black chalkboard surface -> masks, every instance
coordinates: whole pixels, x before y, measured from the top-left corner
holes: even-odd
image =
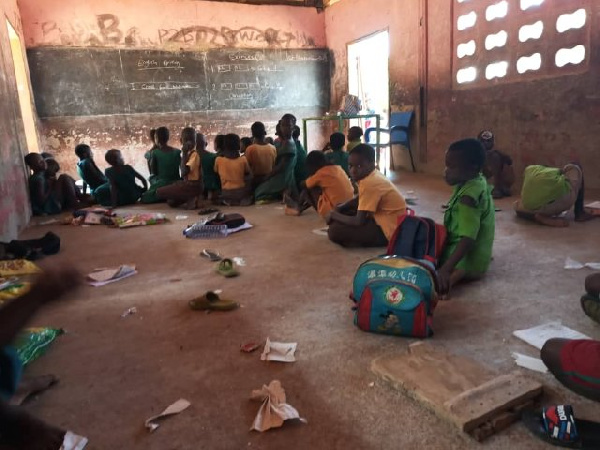
[[[330,69],[329,51],[322,49],[285,50],[281,49],[216,49],[203,52],[182,51],[69,48],[40,48],[27,50],[36,107],[40,117],[179,112],[296,107],[329,107]]]

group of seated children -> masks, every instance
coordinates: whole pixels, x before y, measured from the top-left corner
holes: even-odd
[[[241,206],[284,199],[286,215],[300,215],[303,210],[313,207],[329,226],[328,233],[330,240],[346,247],[375,247],[387,245],[396,228],[399,217],[406,213],[406,202],[394,184],[376,169],[375,149],[361,142],[362,130],[358,127],[349,128],[347,148],[343,133],[333,133],[327,146],[321,151],[306,152],[299,141],[300,130],[293,114],[285,114],[277,125],[277,139],[271,144],[263,123],[255,122],[251,128],[252,138],[240,138],[237,134],[218,135],[214,141],[214,152],[208,151],[205,137],[190,127],[183,128],[180,139],[181,150],[169,146],[169,130],[163,127],[151,131],[154,146],[146,155],[150,171],[149,188],[145,179],[130,166],[125,165],[120,150],[109,150],[104,157],[110,166],[103,175],[94,162],[90,146],[79,144],[74,151],[80,159],[77,169],[85,184],[83,194],[79,192],[73,179],[66,175],[56,176],[57,168],[38,154],[27,154],[26,161],[33,172],[30,182],[33,211],[37,214],[50,214],[82,205],[88,187],[93,198],[102,205],[115,207],[140,201],[147,203],[166,201],[172,206],[194,208],[202,195],[220,204]],[[511,158],[494,148],[493,132],[485,130],[475,139],[466,139],[453,143],[446,152],[446,182],[455,188],[443,219],[449,238],[441,260],[439,275],[441,291],[446,292],[459,281],[480,278],[489,268],[495,231],[495,211],[492,199],[510,195],[514,177]],[[534,166],[526,167],[521,200],[514,205],[518,215],[547,225],[564,226],[568,223],[560,214],[574,206],[576,221],[589,219],[583,208],[583,175],[580,166],[569,165],[562,169]]]

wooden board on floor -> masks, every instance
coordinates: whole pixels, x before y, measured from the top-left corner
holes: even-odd
[[[372,370],[398,389],[420,402],[443,418],[452,422],[462,431],[469,433],[479,440],[501,430],[518,418],[518,409],[541,395],[543,385],[517,372],[506,375],[500,375],[476,362],[467,358],[453,355],[424,343],[411,344],[406,354],[382,357],[373,361]]]

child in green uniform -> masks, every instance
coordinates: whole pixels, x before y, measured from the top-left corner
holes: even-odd
[[[77,189],[75,182],[70,176],[63,174],[56,178],[48,178],[46,173],[47,165],[46,160],[38,153],[29,153],[25,158],[25,162],[34,173],[29,177],[29,188],[33,215],[59,214],[62,210],[73,209],[88,206],[82,202],[84,198]]]
[[[107,179],[98,167],[93,159],[93,155],[90,146],[86,144],[80,144],[75,147],[75,153],[78,157],[79,161],[77,164],[77,171],[83,182],[83,193],[85,194],[89,185],[90,193],[99,204],[105,204],[110,201],[110,188]]]
[[[196,146],[196,150],[200,156],[201,171],[204,188],[204,198],[217,202],[218,196],[221,190],[220,178],[214,169],[215,161],[222,151],[223,145],[224,135],[216,135],[214,142],[214,152],[209,152],[207,149],[207,145],[206,141],[197,141]]]
[[[308,174],[306,164],[307,152],[300,141],[300,128],[295,124],[292,135],[294,142],[296,146],[296,164],[294,172],[295,179],[298,186],[300,188],[302,182],[303,182],[308,178]],[[294,124],[296,119],[294,118]]]
[[[156,145],[156,129],[152,128],[149,132],[149,136],[152,146],[149,150],[145,152],[144,157],[147,161],[148,169],[150,173],[150,177],[149,178],[151,182],[155,174],[152,174],[151,159],[152,153],[152,151],[159,147]]]
[[[294,174],[296,163],[297,148],[292,136],[293,128],[295,125],[295,117],[290,114],[285,114],[279,122],[280,133],[278,139],[275,143],[277,154],[275,164],[271,173],[266,177],[265,181],[258,186],[255,191],[255,199],[259,204],[270,201],[277,198],[281,198],[284,193],[288,193],[295,199],[298,194],[298,189],[295,180]]]
[[[348,143],[346,147],[346,152],[350,154],[351,150],[362,143],[361,139],[363,135],[363,131],[361,127],[357,126],[353,126],[348,131]]]
[[[569,221],[565,217],[561,217],[561,213],[574,209],[575,222],[583,222],[594,218],[584,210],[584,183],[583,172],[580,166],[576,164],[569,164],[561,169],[539,165],[526,166],[520,201],[515,202],[515,209],[518,216],[544,225],[556,227],[565,227],[569,225]]]
[[[485,163],[485,149],[477,139],[465,139],[451,144],[446,153],[445,179],[448,184],[454,187],[444,218],[444,224],[448,233],[446,247],[442,256],[441,265],[438,274],[440,294],[446,295],[451,287],[462,280],[475,280],[483,276],[488,269],[491,260],[495,229],[495,209],[489,186],[481,171]]]
[[[136,203],[147,189],[148,185],[144,177],[137,172],[131,165],[125,165],[120,150],[113,149],[106,151],[105,158],[106,162],[112,167],[107,168],[105,173],[110,185],[110,202],[102,204],[105,206],[110,206],[114,208],[118,206],[122,206]],[[136,178],[142,182],[143,188],[139,186],[135,183]]]
[[[180,180],[181,151],[168,145],[169,137],[169,130],[165,127],[161,127],[156,130],[156,139],[158,147],[151,151],[151,172],[154,176],[151,182],[150,188],[142,195],[142,203],[156,203],[161,201],[156,194],[156,190],[162,187],[170,185],[176,181]]]
[[[325,155],[328,161],[333,164],[340,166],[349,177],[348,157],[348,153],[345,152],[343,148],[345,144],[345,137],[343,133],[337,132],[330,135],[330,141],[329,146],[331,150],[327,151]]]

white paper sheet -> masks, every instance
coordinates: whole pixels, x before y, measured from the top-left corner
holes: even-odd
[[[325,228],[314,229],[311,231],[315,234],[322,236],[328,236],[328,227],[323,227]]]
[[[593,262],[581,263],[569,257],[567,257],[565,261],[564,269],[571,270],[577,270],[587,268],[594,270],[600,270],[600,262]]]
[[[83,450],[88,443],[88,439],[84,437],[76,435],[68,430],[64,437],[63,443],[59,450]]]
[[[266,361],[291,362],[295,362],[296,360],[294,354],[297,348],[297,343],[289,343],[271,342],[269,338],[267,338],[263,352],[261,355],[261,360]]]
[[[234,228],[231,228],[227,230],[227,235],[231,234],[248,229],[252,228],[254,226],[247,222],[242,225],[238,227]]]
[[[539,349],[541,349],[547,340],[554,338],[577,339],[590,339],[589,337],[577,331],[564,326],[558,321],[552,322],[528,329],[514,331],[513,335],[531,345]]]
[[[159,420],[169,416],[178,414],[188,408],[191,404],[190,402],[184,399],[179,399],[179,400],[167,407],[164,411],[157,415],[149,418],[145,422],[145,427],[151,432],[155,431],[160,425],[156,422]]]
[[[542,373],[547,373],[548,369],[547,368],[541,359],[535,358],[516,352],[512,352],[512,357],[514,358],[517,365],[528,369]]]

